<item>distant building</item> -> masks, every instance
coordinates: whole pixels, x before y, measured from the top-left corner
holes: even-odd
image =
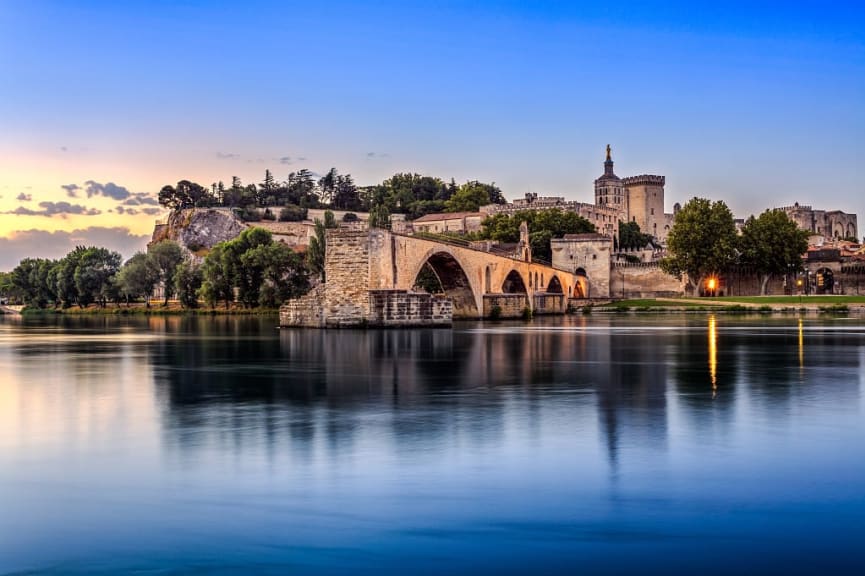
[[[594,225],[597,231],[611,238],[618,236],[619,212],[611,207],[573,201],[567,201],[562,197],[540,197],[535,193],[527,193],[523,199],[519,199],[507,204],[492,204],[481,207],[481,211],[487,214],[495,214],[500,213],[511,214],[523,210],[537,210],[558,209],[577,213]]]
[[[792,206],[781,207],[780,210],[784,211],[800,228],[816,235],[820,235],[826,238],[839,239],[847,238],[858,239],[857,215],[845,213],[838,210],[829,211],[821,210],[814,210],[811,206],[801,205],[797,202]]]
[[[465,233],[477,231],[481,230],[481,223],[487,214],[480,212],[456,212],[454,213],[444,213],[428,214],[412,221],[412,227],[415,232],[436,233],[454,232],[461,233]]]

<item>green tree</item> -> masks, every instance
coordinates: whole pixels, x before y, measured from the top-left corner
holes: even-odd
[[[525,220],[529,229],[529,238],[533,256],[538,259],[550,261],[552,257],[550,238],[560,238],[567,234],[591,233],[596,231],[594,225],[574,212],[557,209],[548,210],[523,210],[510,214],[496,214],[485,219],[482,223],[482,230],[475,236],[481,239],[489,239],[507,243],[514,243],[520,240],[520,224]]]
[[[117,274],[116,283],[120,294],[125,297],[128,305],[130,299],[145,298],[146,308],[150,306],[149,297],[160,278],[160,274],[150,257],[145,253],[139,252],[127,261]]]
[[[344,210],[359,210],[361,207],[361,202],[357,186],[355,185],[351,175],[339,175],[336,180],[334,193],[332,201],[332,206],[337,209]]]
[[[324,215],[324,221],[316,219],[314,225],[314,235],[310,240],[306,255],[306,261],[310,272],[317,275],[324,281],[325,277],[324,271],[326,251],[326,230],[339,227],[332,212],[326,211]]]
[[[198,307],[198,299],[197,295],[203,280],[203,274],[200,266],[195,264],[189,260],[185,260],[177,266],[173,279],[175,291],[182,307],[190,309],[194,309]]]
[[[384,204],[376,205],[370,210],[369,215],[368,224],[370,228],[377,228],[390,229],[391,225],[390,212]]]
[[[685,273],[691,286],[700,286],[705,278],[728,269],[736,260],[737,237],[732,213],[723,201],[712,202],[702,198],[692,198],[678,213],[667,239],[668,256],[661,261],[661,266],[664,271],[680,278]]]
[[[491,184],[482,183],[477,181],[470,181],[461,185],[445,204],[447,212],[475,212],[482,206],[493,203],[504,203],[505,201],[500,189],[493,183]]]
[[[52,260],[25,258],[11,272],[10,282],[13,290],[27,306],[42,308],[46,307],[55,300],[56,296],[50,282],[51,273],[57,262]]]
[[[797,224],[789,218],[785,212],[776,209],[765,211],[756,218],[752,216],[746,221],[742,229],[742,234],[739,238],[740,263],[751,267],[761,275],[761,295],[765,295],[768,283],[773,275],[782,275],[800,271],[802,267],[802,256],[807,250],[809,233],[798,228]]]
[[[201,267],[202,277],[202,283],[199,294],[212,308],[220,301],[224,301],[227,310],[234,297],[231,258],[225,254],[225,247],[227,243],[223,242],[214,246],[206,257]]]
[[[182,250],[178,244],[169,240],[164,240],[150,247],[148,251],[148,256],[154,268],[158,273],[159,281],[164,289],[164,299],[163,306],[167,306],[169,298],[174,295],[174,286],[173,279],[178,265],[183,261],[184,257]]]
[[[618,249],[623,250],[637,250],[645,247],[652,242],[652,236],[641,232],[639,225],[635,222],[625,222],[619,221]]]
[[[121,266],[122,258],[120,254],[104,248],[90,247],[85,250],[81,256],[75,271],[74,278],[80,305],[84,306],[97,301],[103,309],[109,299],[114,299],[116,291],[114,280]]]

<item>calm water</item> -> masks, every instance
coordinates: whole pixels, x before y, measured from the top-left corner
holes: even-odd
[[[359,331],[276,331],[274,318],[203,318],[0,320],[0,574],[230,574],[685,573],[865,573],[865,320],[686,316],[594,316],[515,323],[460,324],[453,330]]]

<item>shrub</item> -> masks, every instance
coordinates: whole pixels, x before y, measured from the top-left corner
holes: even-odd
[[[584,315],[588,315],[592,314],[592,307],[588,305],[582,307],[582,314]]]
[[[532,312],[530,308],[526,307],[522,309],[521,315],[522,319],[526,320],[530,320],[532,317]]]
[[[489,318],[495,320],[496,320],[500,318],[502,313],[502,309],[500,305],[495,305],[490,309]]]
[[[262,220],[274,221],[276,220],[276,216],[271,212],[269,208],[268,209],[267,208],[262,216]]]
[[[355,213],[349,212],[343,215],[342,221],[347,223],[354,222],[358,222],[360,219]]]
[[[281,209],[278,220],[281,222],[293,222],[302,221],[307,218],[307,210],[308,209],[293,205],[289,205]]]

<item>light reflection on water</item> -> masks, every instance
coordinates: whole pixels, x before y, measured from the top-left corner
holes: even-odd
[[[39,573],[286,573],[404,573],[407,566],[419,573],[597,573],[862,572],[858,548],[865,535],[865,401],[865,325],[862,321],[720,316],[602,317],[540,319],[530,323],[464,323],[451,330],[352,331],[275,330],[273,318],[68,318],[0,323],[0,574],[29,570]]]

